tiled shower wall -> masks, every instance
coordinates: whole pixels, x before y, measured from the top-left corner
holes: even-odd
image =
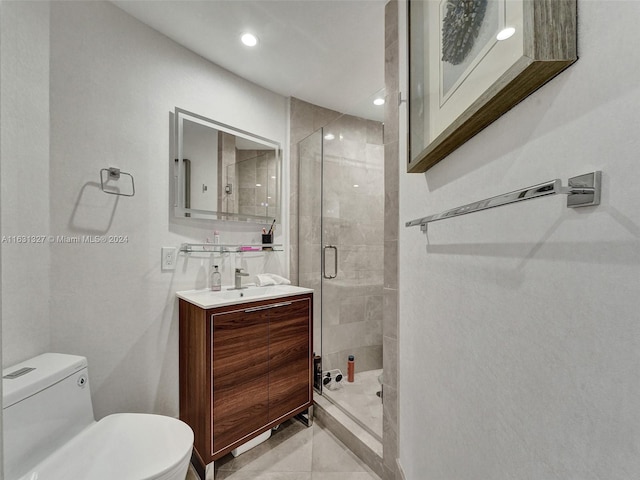
[[[382,368],[382,310],[384,226],[384,148],[382,142],[382,123],[345,115],[327,125],[323,131],[323,199],[324,231],[323,244],[336,245],[339,257],[337,277],[323,282],[322,341],[323,366],[325,370],[339,368],[345,371],[348,355],[353,354],[356,360],[356,372]],[[312,230],[320,229],[320,217],[311,218]],[[327,251],[327,271],[332,271],[332,256]],[[311,183],[313,179],[301,176],[302,183]],[[306,230],[301,227],[300,248],[305,240],[301,234]]]
[[[308,137],[332,121],[342,115],[338,112],[314,105],[292,97],[290,103],[290,217],[289,221],[290,227],[290,277],[293,284],[299,284],[298,259],[298,216],[299,212],[298,195],[299,152],[298,147],[299,142]]]
[[[313,288],[323,296],[316,295],[316,329],[319,323],[320,301],[322,297],[322,349],[324,370],[338,368],[346,371],[347,356],[353,354],[356,358],[356,372],[382,368],[382,334],[384,215],[384,148],[382,142],[382,123],[344,115],[324,126],[323,136],[318,132],[303,140],[299,145],[299,177],[304,197],[299,199],[299,247],[301,254],[298,275],[300,284]],[[323,244],[335,245],[339,253],[337,277],[320,284],[321,268],[320,257]],[[328,252],[327,266],[332,271],[332,252]],[[321,230],[324,213],[324,239]],[[322,152],[325,164],[321,170]],[[319,183],[324,173],[324,184]],[[324,198],[320,194],[323,186]]]
[[[391,0],[385,7],[385,82],[386,94],[384,139],[385,153],[384,252],[384,273],[383,330],[384,371],[383,442],[383,480],[403,480],[396,460],[399,456],[398,437],[398,395],[399,389],[398,378],[399,369],[398,354],[399,350],[398,321],[398,240],[399,218],[399,182],[400,166],[405,164],[400,160],[399,147],[399,32],[398,28],[399,12],[399,4],[397,0]]]
[[[319,129],[342,115],[338,112],[311,104],[295,98],[290,98],[290,216],[289,220],[290,230],[290,279],[294,285],[301,285],[299,267],[305,270],[304,263],[315,261],[319,262],[319,251],[313,256],[303,256],[298,264],[299,240],[298,242],[299,190],[298,182],[300,158],[299,143],[303,140],[316,132],[315,136],[321,138]],[[319,274],[312,278],[308,275],[303,278],[303,284],[315,290],[314,301],[314,326],[313,335],[315,352],[321,352],[321,283]],[[321,148],[321,140],[315,141],[308,139],[301,148],[307,147],[313,150],[306,152],[306,159],[317,157],[317,161],[320,162]],[[304,196],[308,194],[308,185],[303,191]],[[320,168],[319,162],[316,168]]]

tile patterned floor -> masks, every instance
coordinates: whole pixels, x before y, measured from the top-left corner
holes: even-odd
[[[215,463],[215,480],[380,480],[378,476],[374,473],[326,429],[316,422],[309,429],[297,421],[287,421],[281,425],[279,429],[273,432],[271,438],[265,442],[235,458],[229,454]],[[197,476],[190,471],[185,480],[197,480]]]

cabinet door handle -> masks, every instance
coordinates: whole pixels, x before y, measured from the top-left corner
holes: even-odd
[[[332,245],[324,245],[322,252],[322,274],[325,279],[332,279],[337,277],[338,263],[338,250],[336,246]],[[327,275],[326,270],[326,253],[327,249],[333,249],[335,253],[334,258],[334,275]]]
[[[244,311],[245,313],[249,313],[257,311],[269,309],[274,308],[291,305],[293,303],[291,302],[284,302],[280,303],[272,304],[246,309]]]

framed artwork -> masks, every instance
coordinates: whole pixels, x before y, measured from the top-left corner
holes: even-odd
[[[576,21],[576,0],[408,0],[409,48],[409,149],[407,171],[413,174],[426,171],[548,81],[577,60]]]

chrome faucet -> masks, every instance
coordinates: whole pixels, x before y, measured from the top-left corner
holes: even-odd
[[[242,273],[243,268],[235,268],[235,285],[234,289],[239,289],[248,288],[242,286],[242,277],[245,276],[249,276],[249,274],[247,273]]]

